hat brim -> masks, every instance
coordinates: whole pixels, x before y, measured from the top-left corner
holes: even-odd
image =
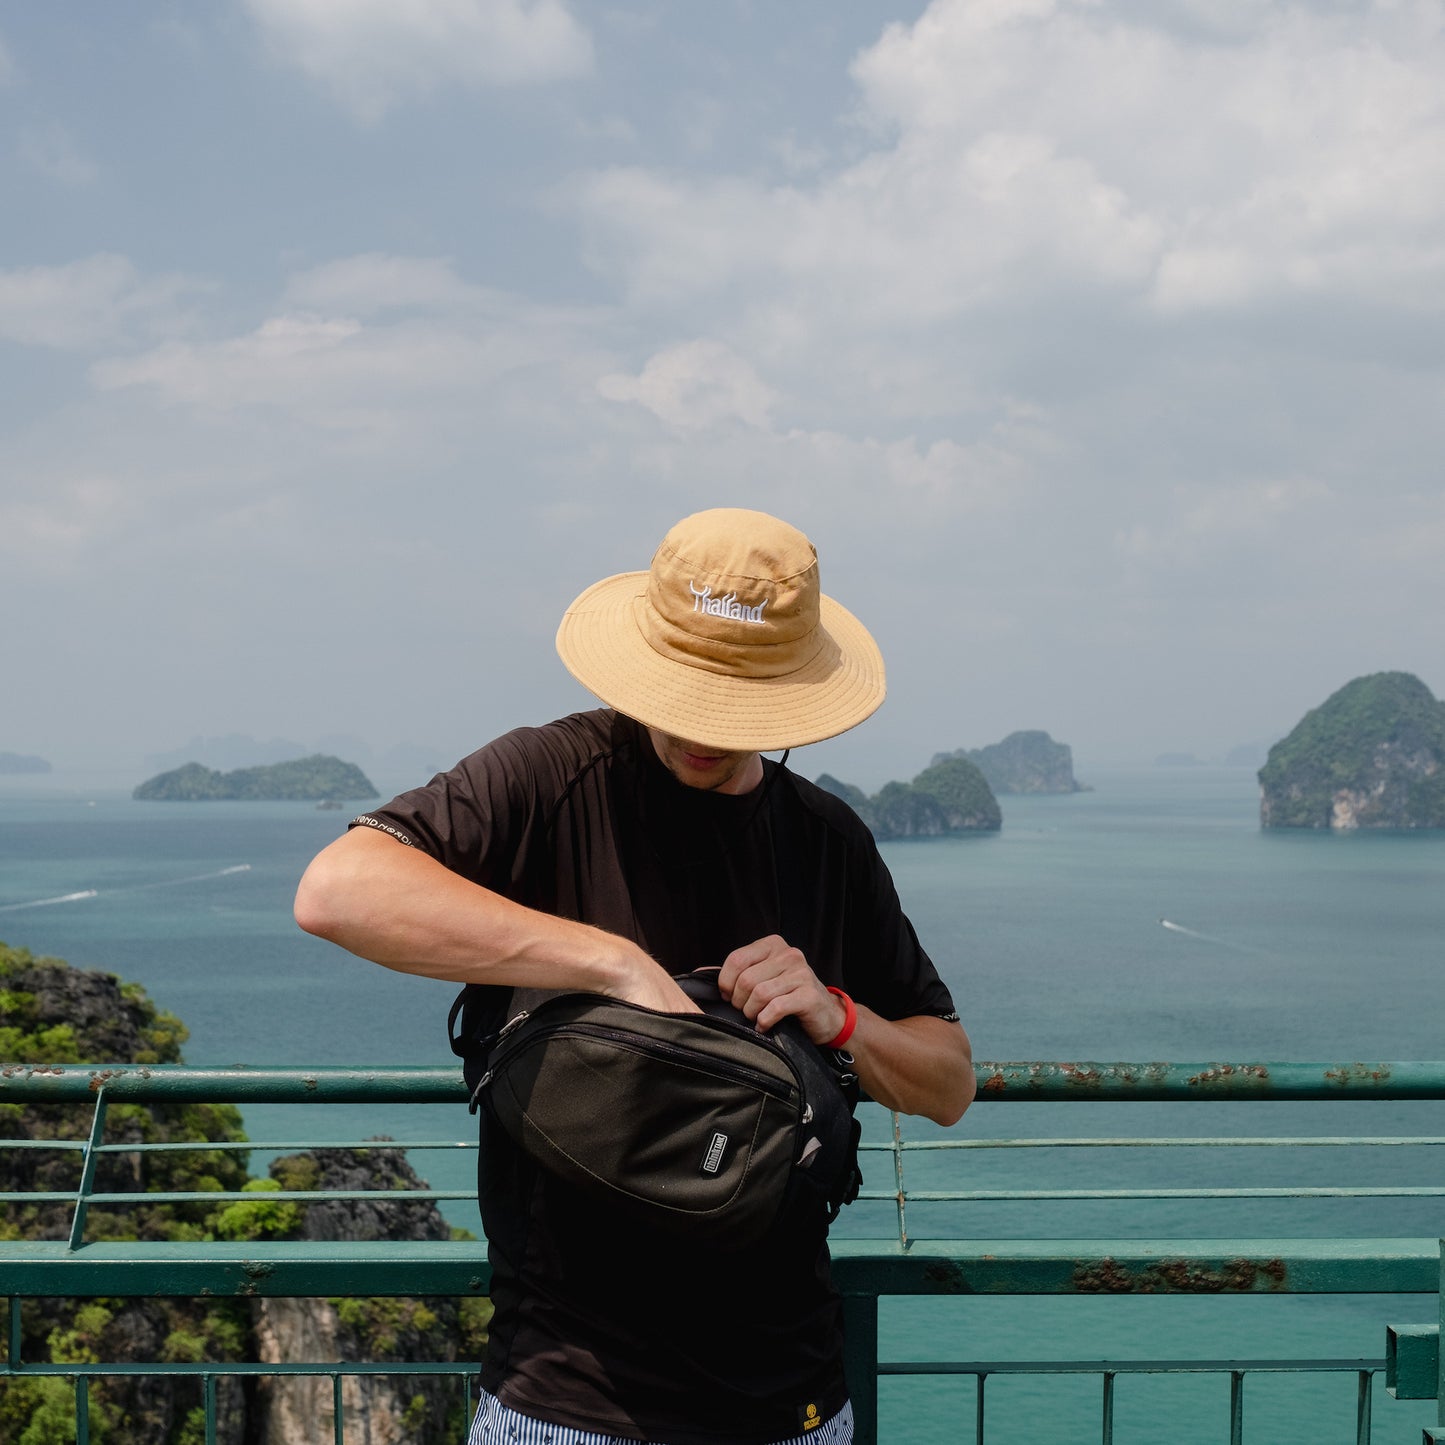
[[[870,633],[849,611],[827,596],[819,597],[821,645],[810,661],[785,676],[752,678],[710,671],[665,657],[649,644],[637,617],[645,605],[650,573],[643,571],[607,577],[581,593],[564,615],[556,637],[557,652],[572,675],[606,704],[645,725],[689,741],[729,751],[775,751],[821,741],[846,731],[869,717],[885,699],[886,687],[882,656]]]

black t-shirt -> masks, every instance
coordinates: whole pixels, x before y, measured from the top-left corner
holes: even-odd
[[[890,877],[865,826],[843,802],[768,760],[761,787],[741,797],[688,788],[671,778],[637,723],[598,710],[508,734],[422,787],[357,820],[425,851],[459,874],[525,904],[628,936],[674,974],[720,964],[734,948],[776,932],[801,949],[816,974],[885,1017],[954,1016],[952,1000],[901,909]],[[823,1225],[790,1225],[743,1254],[722,1253],[644,1231],[532,1167],[500,1129],[488,1129],[483,1110],[479,1194],[493,1275],[493,1317],[482,1381],[515,1410],[560,1424],[680,1445],[763,1442],[800,1433],[810,1405],[825,1419],[846,1399],[841,1360],[841,1306],[830,1282]],[[496,989],[493,1008],[500,1022],[511,991]]]

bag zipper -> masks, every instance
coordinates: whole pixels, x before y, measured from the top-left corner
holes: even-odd
[[[733,1080],[751,1086],[782,1102],[790,1102],[798,1091],[768,1074],[732,1060],[701,1056],[685,1047],[647,1035],[579,1020],[557,1025],[551,1037],[568,1035],[609,1039],[635,1048],[640,1052],[696,1068],[708,1067]],[[470,1111],[475,1112],[483,1092],[504,1060],[499,1050],[503,1040],[517,1029],[530,1015],[526,1010],[510,1019],[499,1035],[493,1050],[493,1062],[480,1079],[471,1096]],[[727,1020],[709,1020],[728,1031],[737,1031]],[[782,1056],[791,1070],[791,1061]]]
[[[785,1084],[765,1072],[733,1060],[702,1056],[683,1046],[651,1036],[580,1021],[557,1027],[556,1034],[604,1038],[638,1048],[640,1052],[676,1061],[699,1069],[706,1068],[758,1088],[773,1097],[786,1101],[793,1091]]]

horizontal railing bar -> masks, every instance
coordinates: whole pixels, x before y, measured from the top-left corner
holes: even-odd
[[[283,1201],[303,1203],[373,1199],[453,1201],[476,1200],[477,1190],[394,1189],[293,1191],[277,1190],[168,1192],[88,1192],[86,1198],[91,1205],[122,1205]],[[50,1203],[73,1202],[75,1197],[73,1192],[0,1192],[0,1203]]]
[[[181,1376],[332,1376],[336,1375],[389,1376],[411,1375],[472,1377],[479,1373],[480,1365],[474,1362],[380,1362],[280,1363],[227,1361],[223,1362],[111,1363],[25,1363],[17,1367],[9,1367],[0,1362],[0,1378],[28,1376],[96,1377],[103,1376],[135,1376],[158,1377]]]
[[[959,1362],[949,1361],[879,1361],[876,1366],[878,1374],[899,1375],[959,1374],[968,1375],[1096,1374],[1217,1373],[1378,1373],[1386,1369],[1386,1360],[1374,1359],[1264,1360],[1147,1360]]]
[[[1445,1186],[1241,1186],[1206,1188],[1057,1189],[986,1189],[964,1190],[905,1188],[904,1197],[910,1202],[1032,1202],[1059,1201],[1320,1198],[1445,1198]],[[91,1205],[187,1204],[274,1201],[308,1203],[378,1199],[429,1201],[470,1201],[476,1198],[476,1190],[391,1189],[302,1191],[277,1189],[264,1191],[124,1192],[90,1192],[85,1196]],[[74,1192],[11,1192],[0,1192],[0,1203],[65,1203],[74,1201]],[[896,1201],[898,1190],[861,1189],[856,1198],[866,1201]]]
[[[383,1148],[409,1150],[477,1150],[478,1142],[465,1140],[417,1141],[373,1138],[351,1141],[312,1141],[308,1140],[264,1141],[222,1141],[190,1140],[159,1143],[115,1143],[98,1146],[94,1152],[123,1154],[180,1152],[306,1150],[363,1150]],[[85,1151],[85,1141],[65,1140],[0,1139],[0,1147]]]
[[[1329,1359],[1311,1360],[1145,1360],[964,1362],[960,1361],[878,1361],[876,1369],[880,1375],[911,1376],[936,1374],[997,1375],[1215,1373],[1379,1373],[1387,1367],[1384,1359]],[[318,1376],[475,1376],[481,1366],[472,1362],[365,1362],[297,1363],[228,1362],[108,1363],[27,1363],[11,1368],[0,1361],[0,1378],[26,1376],[83,1377],[174,1377],[205,1375],[249,1377]]]
[[[1440,1238],[1328,1238],[1161,1240],[1077,1239],[954,1239],[910,1241],[837,1237],[830,1241],[833,1278],[844,1295],[1085,1294],[1439,1294]],[[227,1296],[465,1295],[485,1293],[490,1276],[480,1241],[124,1242],[96,1241],[70,1249],[65,1241],[11,1241],[4,1245],[5,1288],[14,1295]]]
[[[861,1143],[859,1149],[891,1153],[899,1146],[905,1152],[992,1149],[1054,1148],[1085,1147],[1089,1148],[1248,1147],[1275,1147],[1434,1146],[1445,1145],[1445,1136],[1236,1136],[1172,1136],[1158,1137],[1124,1136],[1092,1137],[1076,1136],[1026,1138],[906,1140],[897,1146],[883,1141]]]
[[[904,1189],[906,1201],[928,1204],[1000,1204],[1016,1201],[1085,1201],[1095,1199],[1445,1199],[1445,1185],[1240,1185],[1209,1189],[1148,1188],[1115,1189]],[[287,1201],[293,1204],[325,1204],[343,1199],[447,1199],[454,1202],[478,1198],[476,1189],[200,1189],[190,1192],[135,1189],[121,1192],[93,1192],[84,1196],[93,1204],[256,1204],[261,1201]],[[54,1191],[0,1192],[0,1204],[68,1204],[75,1199],[74,1192]],[[858,1198],[876,1202],[897,1200],[897,1189],[859,1189]]]
[[[1188,1099],[1272,1100],[1346,1098],[1397,1099],[1445,1099],[1445,1061],[1373,1062],[1283,1062],[1121,1063],[1032,1061],[976,1064],[980,1100],[1028,1102],[1082,1098],[1113,1101],[1180,1101]]]
[[[48,1103],[92,1100],[101,1089],[112,1102],[348,1103],[375,1102],[418,1103],[466,1103],[469,1096],[460,1072],[446,1067],[400,1066],[359,1067],[337,1066],[313,1069],[273,1066],[239,1066],[138,1065],[121,1063],[102,1065],[0,1065],[0,1102],[17,1101]]]
[[[884,1141],[862,1141],[858,1147],[864,1152],[892,1153],[899,1147],[905,1152],[1007,1149],[1096,1148],[1384,1147],[1445,1146],[1445,1136],[1234,1136],[1074,1136],[1023,1138],[903,1140],[897,1145]],[[115,1143],[99,1146],[95,1152],[124,1154],[154,1152],[350,1150],[388,1148],[407,1150],[455,1150],[476,1152],[476,1140],[424,1140],[382,1139],[374,1138],[351,1140],[212,1141],[196,1140],[159,1143]],[[85,1141],[52,1139],[0,1139],[0,1147],[84,1152]]]
[[[1445,1197],[1445,1186],[1289,1186],[1241,1187],[1171,1188],[1019,1190],[928,1190],[907,1188],[904,1195],[909,1202],[971,1202],[1202,1199],[1331,1198],[1422,1198]],[[898,1191],[861,1190],[857,1198],[872,1200],[896,1200]]]
[[[1031,1062],[978,1063],[981,1100],[1027,1102],[1081,1099],[1116,1101],[1346,1099],[1445,1099],[1445,1061],[1362,1062]],[[162,1100],[198,1102],[463,1102],[469,1097],[459,1070],[441,1066],[338,1066],[301,1070],[279,1066],[91,1065],[32,1065],[16,1063],[0,1066],[0,1099],[48,1102],[87,1099],[103,1088],[113,1101]]]

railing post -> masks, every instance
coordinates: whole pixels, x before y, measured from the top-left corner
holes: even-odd
[[[1357,1411],[1356,1445],[1371,1445],[1373,1372],[1362,1369],[1358,1378]]]
[[[854,1445],[876,1445],[878,1434],[878,1298],[874,1293],[850,1293],[843,1295],[845,1340],[844,1357],[846,1378],[854,1414]]]
[[[98,1159],[98,1148],[103,1141],[107,1104],[103,1084],[96,1092],[94,1110],[90,1131],[83,1158],[83,1164],[69,1238],[69,1249],[76,1250],[83,1241],[89,1197],[92,1192]]]
[[[1442,1255],[1441,1286],[1439,1301],[1440,1317],[1440,1329],[1437,1338],[1437,1423],[1445,1428],[1445,1352],[1438,1348],[1438,1338],[1445,1337],[1445,1240],[1441,1240]],[[1440,1429],[1436,1435],[1437,1440],[1445,1440],[1445,1429]]]
[[[1422,1438],[1426,1445],[1430,1445],[1434,1442],[1445,1442],[1445,1351],[1439,1350],[1439,1339],[1445,1332],[1445,1239],[1441,1240],[1442,1259],[1441,1272],[1441,1287],[1439,1301],[1440,1321],[1435,1340],[1436,1363],[1435,1384],[1437,1403],[1437,1426],[1424,1430]]]

